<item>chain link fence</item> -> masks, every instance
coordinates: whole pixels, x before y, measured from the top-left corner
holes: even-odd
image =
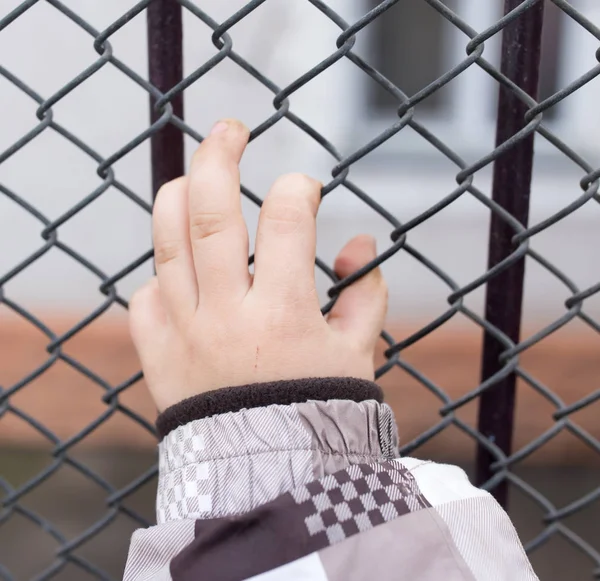
[[[537,535],[523,540],[529,552],[541,551],[560,535],[588,558],[590,578],[600,578],[600,547],[597,533],[584,537],[569,526],[569,516],[587,514],[600,498],[600,482],[568,504],[557,505],[515,472],[519,464],[566,430],[600,457],[599,436],[580,426],[575,416],[581,409],[599,405],[600,389],[568,404],[521,365],[521,355],[576,319],[594,333],[600,333],[600,319],[585,306],[600,294],[600,282],[583,288],[534,248],[534,239],[576,212],[594,212],[599,202],[600,169],[552,129],[551,112],[600,75],[600,62],[572,81],[537,99],[545,11],[556,10],[578,26],[580,35],[591,35],[600,43],[600,27],[577,9],[576,1],[506,0],[503,15],[488,28],[475,30],[461,15],[456,2],[433,0],[390,0],[360,4],[363,16],[347,22],[329,1],[309,0],[315,20],[328,19],[338,30],[329,55],[283,87],[276,84],[253,61],[235,50],[236,26],[257,11],[276,10],[277,2],[262,0],[249,1],[227,17],[216,20],[203,9],[203,3],[186,0],[142,0],[102,30],[91,25],[73,1],[28,0],[0,12],[0,35],[43,3],[69,21],[72,29],[87,35],[97,54],[96,60],[52,94],[40,94],[34,84],[0,64],[0,76],[18,90],[20,97],[36,103],[36,125],[0,152],[0,167],[50,131],[71,144],[91,160],[102,183],[84,194],[63,214],[50,216],[28,200],[27,193],[0,183],[0,197],[37,220],[41,241],[37,247],[0,276],[0,304],[47,336],[47,358],[13,384],[0,386],[0,421],[12,415],[27,423],[52,445],[52,462],[26,482],[15,488],[0,470],[0,528],[8,529],[19,516],[55,539],[55,557],[35,579],[58,578],[67,565],[78,568],[78,578],[111,579],[101,564],[82,556],[80,550],[108,528],[117,517],[130,519],[136,527],[150,525],[131,501],[137,490],[155,479],[158,467],[150,465],[124,486],[115,486],[79,457],[76,448],[102,424],[120,413],[154,435],[153,425],[123,401],[123,394],[143,379],[140,371],[116,385],[66,351],[65,344],[116,305],[127,309],[126,295],[119,291],[119,282],[153,260],[151,247],[117,272],[108,272],[60,236],[62,230],[95,201],[115,190],[148,215],[151,211],[151,197],[135,191],[119,176],[118,163],[147,143],[151,144],[153,191],[184,172],[184,137],[200,143],[203,137],[183,116],[183,92],[222,67],[237,66],[264,88],[265,102],[272,102],[272,112],[253,127],[251,141],[273,131],[284,120],[321,148],[329,164],[331,180],[323,186],[324,205],[334,190],[362,204],[364,214],[374,212],[388,224],[390,244],[370,265],[340,281],[325,260],[317,259],[317,267],[332,282],[322,311],[327,312],[340,292],[370,270],[402,253],[411,256],[447,287],[447,309],[416,332],[399,341],[384,331],[386,361],[377,371],[378,378],[398,367],[438,398],[439,421],[403,447],[402,454],[417,453],[419,447],[452,426],[477,443],[475,480],[507,505],[507,490],[518,490],[537,504],[543,515]],[[360,50],[360,34],[389,17],[403,3],[413,9],[422,4],[462,34],[461,61],[410,94],[400,81],[389,80]],[[407,221],[384,207],[352,177],[352,168],[396,136],[410,132],[454,167],[456,185],[450,193],[438,192],[434,203]],[[356,67],[394,104],[395,116],[375,137],[344,153],[313,124],[294,111],[294,96],[319,76],[340,65]],[[61,102],[107,67],[119,72],[149,95],[152,122],[109,154],[102,154],[55,113]],[[49,252],[60,252],[95,277],[100,304],[74,326],[59,334],[10,292],[10,284]],[[418,115],[437,94],[441,94],[474,68],[493,78],[498,97],[496,146],[467,160],[457,153],[460,136],[441,135]],[[459,281],[411,243],[411,231],[468,196],[485,209],[490,223],[488,266],[473,280]],[[94,422],[65,440],[16,403],[14,397],[60,361],[99,386],[105,410]],[[457,317],[467,319],[483,331],[481,382],[456,399],[402,356],[405,350]],[[65,464],[99,487],[105,508],[103,516],[72,537],[26,504],[28,495],[46,483]],[[578,167],[580,182],[571,184],[563,207],[535,224],[527,223],[535,140]],[[524,268],[534,262],[563,285],[568,295],[562,314],[528,337],[520,338]],[[527,389],[534,390],[553,407],[553,426],[518,450],[512,445],[516,379]],[[136,71],[111,43],[111,38],[132,20],[147,17],[149,78]],[[212,56],[184,77],[182,13],[201,22],[215,49]],[[479,418],[475,425],[461,418],[459,411],[474,400],[479,402]],[[485,46],[502,36],[500,64],[486,59]],[[493,165],[492,191],[478,187],[475,177]],[[470,294],[486,289],[485,314],[469,305]],[[417,69],[423,56],[417,51],[388,58],[411,60]],[[260,207],[261,197],[248,187],[241,187],[244,198]],[[0,579],[13,580],[13,573],[0,562]],[[3,110],[11,110],[11,103],[3,98]],[[600,265],[596,259],[594,268],[600,280]],[[22,547],[23,560],[31,548]],[[600,61],[600,48],[593,57]]]

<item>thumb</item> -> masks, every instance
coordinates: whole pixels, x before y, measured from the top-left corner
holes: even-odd
[[[376,268],[342,291],[337,301],[328,316],[328,322],[333,329],[344,334],[354,342],[360,345],[367,351],[373,351],[379,335],[382,329],[387,309],[387,288],[379,268]],[[366,235],[360,235],[349,241],[336,258],[334,269],[337,275],[344,278],[350,275],[376,258],[376,244],[373,237]]]

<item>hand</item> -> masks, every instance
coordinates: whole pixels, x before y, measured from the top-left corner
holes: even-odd
[[[189,174],[165,185],[158,193],[153,212],[153,234],[157,276],[136,292],[130,303],[130,328],[148,386],[160,412],[185,398],[218,388],[287,379],[342,376],[370,379],[374,377],[373,351],[386,314],[387,288],[377,268],[343,291],[326,319],[321,313],[313,274],[316,249],[316,215],[320,200],[320,183],[298,173],[279,178],[273,185],[261,209],[256,240],[254,277],[248,271],[248,233],[241,209],[239,163],[250,135],[246,127],[236,120],[220,121],[194,154]],[[336,259],[335,272],[343,278],[376,257],[374,239],[361,235],[349,242]]]

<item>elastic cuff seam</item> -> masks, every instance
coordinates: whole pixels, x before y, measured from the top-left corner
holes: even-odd
[[[309,378],[279,381],[224,388],[203,393],[184,400],[172,406],[160,414],[156,422],[157,430],[161,440],[173,431],[191,422],[219,415],[272,405],[288,405],[304,403],[308,401],[348,400],[358,403],[369,400],[374,400],[383,403],[383,392],[377,384],[368,380],[349,377],[327,377],[325,378]]]
[[[379,461],[387,459],[384,454],[374,454],[350,451],[348,452],[326,451],[319,448],[285,448],[278,449],[250,452],[228,456],[222,456],[212,457],[205,460],[199,460],[186,463],[176,467],[170,468],[168,473],[193,465],[216,461],[234,460],[247,457],[273,453],[279,453],[300,452],[304,451],[311,452],[318,452],[324,455],[340,457],[351,456],[358,456],[376,461]],[[165,459],[165,463],[169,464],[169,460]]]

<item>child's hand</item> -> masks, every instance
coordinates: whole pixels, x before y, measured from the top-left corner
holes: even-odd
[[[341,376],[374,379],[373,353],[386,311],[387,290],[378,268],[343,291],[327,319],[322,316],[315,286],[316,215],[320,199],[320,183],[299,174],[284,176],[273,185],[261,209],[255,251],[255,275],[248,274],[248,235],[241,209],[238,165],[250,135],[246,127],[236,121],[219,122],[194,155],[189,175],[170,182],[160,190],[154,207],[153,230],[157,276],[135,293],[130,305],[130,329],[142,363],[146,381],[160,411],[188,397],[218,388],[286,379]],[[336,260],[335,271],[344,278],[376,256],[374,239],[361,235],[347,244]]]

